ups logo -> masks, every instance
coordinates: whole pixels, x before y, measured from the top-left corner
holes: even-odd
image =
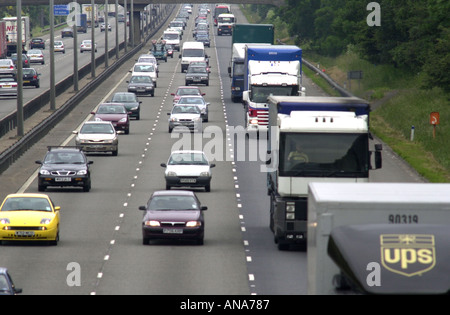
[[[380,235],[381,261],[383,266],[390,271],[404,276],[411,277],[416,275],[420,275],[433,269],[436,263],[435,244],[435,240],[434,235],[421,235],[399,234],[391,234],[387,235]]]

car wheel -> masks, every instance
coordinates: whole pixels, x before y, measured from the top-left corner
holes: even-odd
[[[118,156],[118,150],[114,151],[112,151],[112,155],[114,156]]]
[[[87,185],[83,186],[83,191],[85,192],[89,192],[91,189],[91,185],[90,181]]]
[[[46,186],[44,185],[38,185],[38,191],[43,192],[46,190]]]
[[[55,240],[49,242],[50,245],[55,246],[58,244],[59,240],[59,232],[58,230]]]
[[[125,134],[128,135],[130,132],[129,128],[125,130]]]
[[[166,190],[171,190],[171,186],[167,184],[166,185]]]
[[[204,245],[204,239],[202,238],[198,238],[200,239],[197,239],[196,243],[198,244],[196,245]]]
[[[210,192],[211,190],[211,186],[209,185],[211,184],[205,186],[205,192]]]

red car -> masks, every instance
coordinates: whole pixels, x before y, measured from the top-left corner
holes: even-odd
[[[140,206],[139,210],[145,211],[142,223],[143,242],[144,246],[148,244],[151,239],[172,239],[179,240],[181,239],[194,240],[200,245],[204,245],[204,232],[205,222],[203,213],[208,207],[202,206],[194,192],[190,191],[176,190],[178,191],[158,191],[153,193],[145,206]]]
[[[96,112],[91,113],[95,115],[93,120],[100,121],[110,121],[118,132],[124,132],[125,134],[129,134],[130,126],[129,112],[127,110],[124,104],[120,103],[103,103],[105,104],[100,104]]]
[[[172,96],[174,96],[173,103],[174,104],[178,103],[178,100],[183,96],[189,95],[188,96],[192,95],[197,96],[205,96],[206,94],[201,92],[200,88],[196,86],[180,86],[175,93],[171,93]]]

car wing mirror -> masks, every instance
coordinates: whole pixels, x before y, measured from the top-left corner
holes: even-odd
[[[200,210],[205,211],[209,208],[206,206],[202,206],[200,209]]]
[[[164,163],[161,163],[160,166],[165,168],[168,166]]]
[[[145,206],[139,206],[139,208],[137,209],[144,211],[148,210],[147,209],[147,207]]]

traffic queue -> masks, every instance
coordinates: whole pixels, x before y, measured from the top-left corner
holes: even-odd
[[[177,132],[203,132],[203,124],[208,122],[210,103],[205,100],[206,95],[198,85],[208,86],[210,69],[203,41],[190,40],[187,33],[183,44],[181,39],[188,20],[192,14],[192,6],[184,5],[174,20],[169,23],[169,27],[164,33],[163,37],[152,41],[150,50],[140,55],[128,73],[126,90],[114,93],[109,100],[98,105],[91,113],[92,119],[83,123],[77,130],[73,131],[76,146],[51,146],[44,157],[36,162],[39,166],[38,179],[38,194],[28,193],[7,195],[0,208],[0,243],[12,241],[44,241],[56,246],[59,241],[59,229],[60,209],[45,192],[50,189],[66,190],[70,191],[80,189],[87,193],[92,187],[90,154],[119,156],[120,136],[132,134],[132,120],[140,120],[142,97],[154,97],[158,90],[159,64],[173,58],[173,52],[178,46],[185,69],[186,85],[179,87],[171,93],[173,106],[168,118],[168,133]],[[143,243],[148,244],[151,239],[170,238],[181,239],[185,238],[193,239],[199,244],[203,244],[204,232],[203,212],[208,208],[201,205],[194,192],[189,193],[182,190],[171,190],[172,187],[191,188],[189,187],[203,188],[207,192],[211,191],[212,168],[216,166],[200,151],[189,150],[173,152],[165,163],[160,163],[165,169],[166,193],[156,193],[147,204],[139,209],[147,211],[142,225],[143,233]],[[163,211],[167,214],[171,210],[179,214],[180,210],[191,211],[191,215],[179,219],[183,224],[166,226],[167,222],[158,215],[156,220],[152,215],[153,211]],[[45,65],[44,57],[37,48],[45,49],[45,41],[31,40],[30,47],[36,60]],[[207,6],[201,5],[196,25],[204,29],[209,27]],[[175,31],[177,35],[178,45],[171,44],[164,36]],[[79,50],[94,48],[83,42]],[[54,44],[63,49],[63,43],[58,41]],[[68,36],[67,31],[63,31],[63,36]],[[8,64],[14,66],[12,61],[8,60]]]

